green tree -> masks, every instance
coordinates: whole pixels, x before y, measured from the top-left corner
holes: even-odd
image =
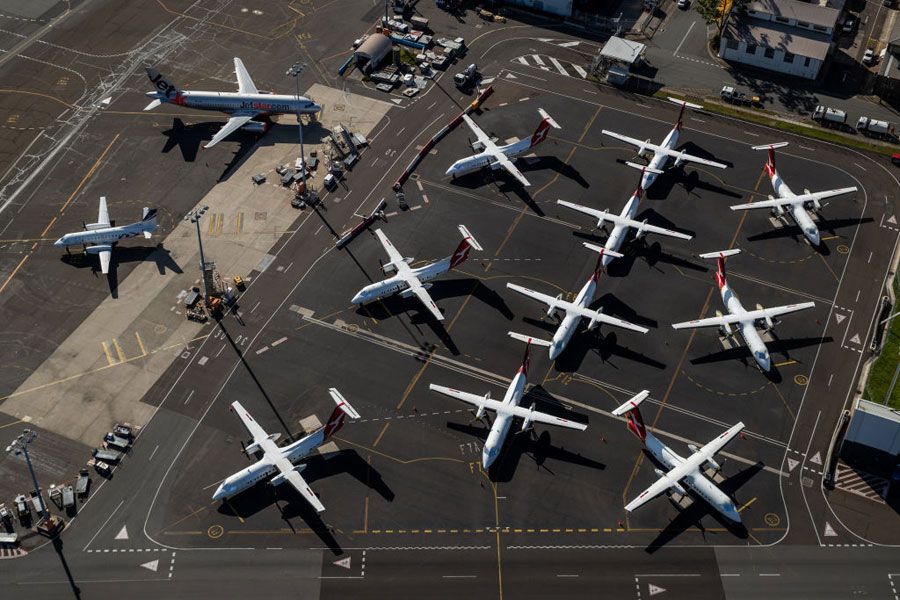
[[[707,24],[715,26],[716,30],[715,40],[720,39],[731,13],[742,13],[746,11],[747,7],[751,0],[694,0],[694,8]]]

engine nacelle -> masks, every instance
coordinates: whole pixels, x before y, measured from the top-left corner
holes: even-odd
[[[555,314],[555,312],[557,308],[556,304],[551,304],[553,305],[550,305],[547,311],[546,316],[552,318]],[[563,294],[561,293],[557,295],[556,300],[561,300],[563,296]]]
[[[589,321],[587,326],[587,330],[590,331],[594,329],[599,323],[599,322],[597,318],[598,317],[592,316]],[[601,312],[598,308],[598,313]]]
[[[268,128],[268,124],[260,121],[252,121],[252,120],[241,126],[242,130],[251,132],[256,133],[265,133]]]
[[[483,142],[479,141],[475,141],[471,143],[471,147],[474,152],[482,152],[485,148],[485,146]]]
[[[529,416],[524,419],[522,424],[521,431],[524,432],[530,428],[533,421],[530,415],[534,413],[535,408],[535,404],[532,404],[529,410]]]
[[[647,151],[647,150],[646,146],[642,145],[641,145],[638,150],[637,155],[639,157],[644,158]],[[650,143],[649,137],[646,141],[646,143]]]
[[[478,420],[482,420],[484,418],[485,414],[485,408],[481,405],[477,410],[475,414],[475,418]]]
[[[409,298],[415,295],[411,288],[407,288],[399,294],[403,299]],[[426,290],[430,288],[432,284],[427,283],[422,285],[422,288]]]
[[[646,218],[636,230],[635,236],[635,240],[639,240],[646,235],[646,232],[644,228],[647,222]]]
[[[719,331],[721,335],[725,337],[729,337],[733,335],[733,331],[730,324],[726,323],[719,326]],[[715,314],[719,317],[723,316],[721,311],[717,310]]]
[[[693,453],[697,453],[699,449],[698,448],[695,444],[688,444],[688,446],[689,450]]]
[[[687,496],[687,492],[685,489],[680,483],[676,482],[671,485],[671,488],[683,496]]]
[[[714,460],[711,458],[707,459],[704,464],[709,468],[716,472],[720,471],[721,469],[720,465]]]
[[[395,273],[397,269],[393,262],[388,262],[381,265],[381,268],[384,274],[389,275]]]
[[[822,207],[820,201],[817,199],[813,199],[810,204],[815,211],[820,211]]]

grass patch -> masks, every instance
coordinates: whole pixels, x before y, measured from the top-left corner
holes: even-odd
[[[880,404],[884,402],[885,397],[894,375],[895,370],[900,360],[900,317],[896,317],[890,323],[890,327],[886,332],[881,352],[870,370],[864,396],[868,400]],[[894,388],[887,405],[895,409],[900,409],[900,378]],[[900,287],[897,277],[893,283],[895,298],[900,296]],[[895,304],[894,311],[898,310]]]
[[[883,155],[890,156],[896,151],[896,147],[876,144],[822,128],[783,120],[775,117],[774,113],[761,109],[746,111],[727,105],[704,101],[704,110],[712,113],[719,114],[762,125],[811,138],[846,146]],[[654,95],[660,98],[673,97],[677,96],[660,90]]]
[[[399,60],[403,63],[413,67],[417,66],[415,57],[418,54],[404,47],[401,47],[399,51]]]

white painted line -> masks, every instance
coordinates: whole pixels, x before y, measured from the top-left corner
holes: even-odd
[[[474,578],[478,577],[475,575],[443,575],[442,578],[449,579],[453,579]]]
[[[865,172],[868,171],[858,163],[854,162],[855,167],[856,166]]]
[[[571,63],[571,65],[576,72],[577,72],[582,79],[586,78],[587,74],[587,73],[583,68],[578,65]]]
[[[498,105],[498,107],[502,107],[507,105],[509,103],[503,102]]]
[[[182,403],[185,405],[187,404],[194,394],[195,392],[196,391],[192,389],[189,393],[184,402]],[[224,350],[224,345],[223,348]]]
[[[780,575],[780,573],[760,573],[759,576],[762,577],[779,577]]]
[[[156,446],[151,454],[148,459],[148,463],[150,461],[152,461],[153,457],[158,449],[160,445],[156,445]]]
[[[573,41],[569,42],[566,42],[558,44],[559,47],[562,47],[567,48],[576,46],[580,44],[582,42],[578,41]]]
[[[262,301],[258,301],[249,312],[252,314],[260,304],[261,302]]]
[[[523,97],[525,98],[520,98],[519,101],[522,102],[526,101],[530,99],[529,97]]]
[[[673,56],[677,56],[677,55],[686,39],[695,25],[696,21],[692,21],[691,24],[681,41],[673,52]]]
[[[265,346],[256,351],[256,354],[259,355],[269,350],[269,346]]]
[[[531,55],[531,56],[535,63],[539,66],[545,66],[545,64],[539,55],[535,54]]]
[[[741,575],[738,573],[720,573],[720,576],[723,577],[738,577]]]
[[[869,264],[871,261],[873,254],[874,253],[870,251],[870,253],[867,260],[867,264]]]
[[[833,379],[833,374],[834,373],[830,374],[827,385],[826,387],[830,387]]]
[[[101,530],[105,527],[115,514],[124,502],[124,498],[112,512],[98,529],[85,546],[83,550],[87,549],[97,536]]]
[[[279,345],[284,342],[288,339],[287,337],[283,337],[271,343],[271,346],[274,347]]]
[[[399,130],[396,135],[399,137],[403,132],[406,128],[405,126]]]
[[[744,134],[749,135],[755,137],[759,137],[759,134],[753,133],[745,130],[744,133]]]
[[[694,122],[695,121],[702,123],[705,123],[706,121],[692,116],[691,118]]]
[[[810,151],[814,151],[814,149],[813,148],[801,145],[798,145],[800,148],[806,150]]]
[[[564,76],[569,76],[569,73],[566,71],[558,60],[552,57],[548,57],[550,61],[560,74]]]
[[[222,346],[216,354],[215,357],[218,357],[223,352],[227,345],[225,344],[222,345]]]
[[[289,269],[293,266],[294,262],[292,262],[284,269],[283,273],[287,273]]]
[[[577,574],[557,574],[556,577],[559,578],[577,578],[580,576]]]

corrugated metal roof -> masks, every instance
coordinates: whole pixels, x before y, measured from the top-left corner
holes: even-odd
[[[754,11],[773,15],[817,25],[828,27],[834,27],[840,12],[835,9],[797,0],[755,0],[747,6],[747,11]]]
[[[726,28],[723,37],[778,50],[782,50],[798,56],[809,57],[822,60],[827,56],[831,41],[828,35],[812,31],[804,30],[774,22],[760,20],[747,17],[731,20]]]
[[[646,46],[640,43],[614,36],[609,39],[602,49],[601,54],[604,57],[609,58],[631,64],[635,62],[645,50]]]
[[[379,33],[374,33],[369,36],[359,47],[355,52],[356,57],[363,57],[371,61],[378,61],[389,53],[392,47],[392,42],[388,37]]]

